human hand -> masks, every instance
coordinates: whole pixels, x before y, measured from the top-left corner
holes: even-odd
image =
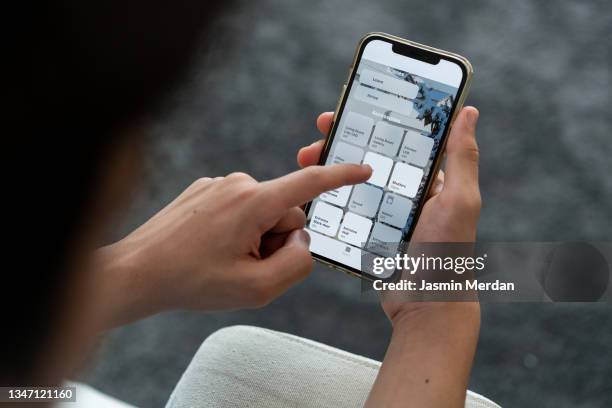
[[[258,182],[244,173],[235,173],[225,177],[198,179],[177,198],[143,225],[120,241],[100,250],[100,256],[108,261],[106,269],[119,275],[105,279],[116,290],[116,281],[123,282],[124,296],[119,296],[126,304],[113,306],[123,315],[116,323],[128,321],[166,309],[181,308],[204,310],[232,309],[265,305],[309,273],[313,262],[309,250],[309,235],[304,231],[305,215],[300,206],[326,191],[346,185],[364,182],[371,176],[371,168],[366,165],[343,164],[332,166],[313,166],[270,181]]]
[[[412,242],[475,242],[476,230],[481,204],[481,200],[478,182],[478,149],[475,137],[475,131],[479,113],[474,107],[466,107],[459,114],[451,130],[446,147],[446,175],[440,171],[427,197],[412,237]],[[418,310],[452,306],[450,303],[434,302],[387,301],[383,298],[383,309],[394,326],[406,316]],[[303,148],[298,152],[297,161],[302,168],[318,163],[325,141],[321,140]],[[317,126],[323,134],[327,134],[331,125],[333,113],[324,113],[317,119]],[[478,311],[478,305],[474,303],[464,302],[456,307]]]
[[[383,293],[382,306],[393,326],[393,333],[383,363],[365,406],[403,406],[408,399],[416,406],[463,406],[470,371],[478,337],[480,322],[480,311],[478,302],[410,302],[405,299],[399,300]],[[412,237],[412,242],[473,242],[476,237],[476,228],[481,204],[478,183],[478,151],[475,139],[475,129],[478,113],[476,109],[468,107],[460,112],[449,135],[446,150],[447,159],[446,174],[440,173],[430,190]],[[297,162],[303,167],[318,163],[323,145],[321,141],[300,150]],[[331,123],[332,113],[320,115],[317,124],[322,133],[327,134]]]

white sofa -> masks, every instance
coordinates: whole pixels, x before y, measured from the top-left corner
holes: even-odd
[[[204,407],[229,408],[331,407],[335,408],[362,407],[380,367],[379,362],[296,336],[265,329],[247,326],[233,326],[216,331],[203,343],[171,395],[166,408]],[[471,408],[494,408],[499,406],[481,395],[468,391],[465,406]],[[406,406],[411,407],[410,402],[406,400]]]

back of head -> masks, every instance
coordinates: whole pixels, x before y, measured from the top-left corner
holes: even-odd
[[[206,33],[227,3],[195,1],[105,1],[16,2],[3,12],[4,70],[2,91],[5,132],[4,188],[5,216],[5,257],[2,288],[3,340],[0,350],[0,383],[5,384],[26,384],[33,379],[32,373],[48,337],[55,329],[62,300],[70,289],[70,267],[79,238],[91,223],[91,209],[96,203],[100,180],[108,170],[110,153],[128,137],[121,130],[136,122],[156,105],[188,61],[194,46]]]

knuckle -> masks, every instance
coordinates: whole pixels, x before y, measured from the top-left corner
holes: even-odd
[[[258,195],[258,188],[257,184],[251,184],[253,185],[248,184],[250,185],[244,185],[239,188],[236,192],[237,200],[243,201],[248,201],[252,199]]]
[[[465,148],[463,151],[463,155],[465,159],[469,161],[477,164],[479,161],[480,154],[478,146],[474,143],[474,144],[470,146]]]
[[[212,179],[208,177],[203,177],[197,179],[191,183],[187,189],[188,191],[192,191],[201,189],[204,187],[209,185],[212,181]]]
[[[230,174],[226,177],[226,178],[231,181],[244,182],[254,182],[255,180],[249,175],[243,172],[234,172]]]
[[[482,204],[481,196],[479,190],[477,189],[474,191],[464,191],[447,195],[440,195],[440,204],[444,209],[450,213],[455,213],[461,216],[467,216],[479,214]]]
[[[245,173],[237,172],[236,173],[232,173],[225,178],[227,183],[227,188],[235,198],[239,202],[252,199],[259,191],[259,184],[252,177]]]
[[[193,183],[193,185],[199,186],[208,184],[211,180],[211,178],[207,177],[203,177],[196,179]]]
[[[319,179],[325,176],[325,172],[322,166],[311,166],[306,169],[305,169],[310,177],[317,179]]]
[[[299,208],[295,207],[290,211],[293,213],[292,219],[293,218],[295,225],[301,226],[305,225],[306,220],[306,216],[303,210]]]

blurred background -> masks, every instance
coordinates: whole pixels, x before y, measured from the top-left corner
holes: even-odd
[[[122,236],[145,221],[198,177],[223,175],[242,170],[261,180],[276,177],[296,169],[295,156],[297,150],[321,137],[314,126],[317,114],[334,108],[358,40],[369,31],[382,31],[462,54],[471,60],[476,72],[468,102],[481,110],[478,137],[481,150],[481,184],[484,201],[478,239],[485,241],[609,240],[612,229],[612,142],[612,114],[608,105],[612,90],[612,5],[608,2],[515,1],[501,2],[439,0],[435,2],[342,0],[264,1],[239,3],[219,24],[212,50],[197,50],[193,66],[155,121],[147,148],[147,174],[116,237]],[[103,339],[82,378],[101,390],[132,403],[149,407],[162,406],[202,341],[215,330],[229,325],[248,324],[293,333],[381,361],[390,337],[390,327],[378,304],[361,299],[359,281],[317,265],[312,276],[263,310],[211,314],[180,312],[163,314],[113,331]],[[505,406],[571,407],[612,407],[612,306],[597,304],[514,304],[482,304],[483,322],[470,388]]]

